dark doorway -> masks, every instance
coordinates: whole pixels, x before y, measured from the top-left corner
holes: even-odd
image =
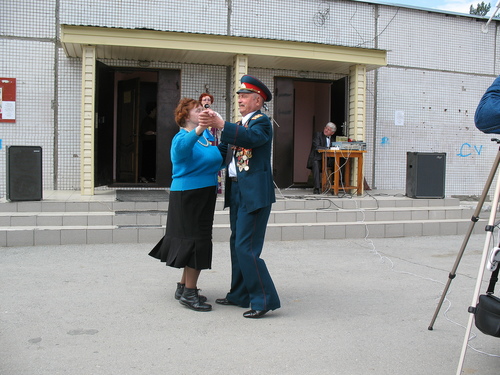
[[[96,112],[97,117],[95,139],[96,145],[95,166],[96,186],[136,186],[169,187],[171,183],[172,168],[169,154],[172,137],[178,132],[178,127],[175,123],[173,112],[180,98],[180,70],[141,70],[110,67],[98,62],[97,78],[96,85],[97,89]]]
[[[133,79],[118,81],[118,88],[117,119],[117,144],[116,163],[116,182],[138,183],[138,168],[139,162],[138,158],[139,146],[139,125],[140,81],[138,77]]]
[[[94,166],[95,180],[96,186],[104,186],[113,183],[114,159],[113,145],[114,141],[114,102],[112,99],[114,96],[114,72],[112,68],[98,61],[97,60],[96,71],[96,106],[95,110],[96,120],[95,143]]]
[[[331,83],[331,121],[337,125],[337,130],[336,135],[341,136],[347,136],[347,129],[345,129],[347,122],[348,104],[348,100],[346,100],[348,97],[348,78],[342,78]]]
[[[273,171],[276,184],[281,188],[294,187],[311,187],[310,170],[306,167],[314,132],[322,131],[327,122],[332,121],[338,126],[337,136],[342,134],[342,126],[346,121],[346,91],[347,79],[342,79],[338,81],[308,80],[283,77],[275,77],[275,91],[274,114],[276,122],[279,126],[274,127]]]

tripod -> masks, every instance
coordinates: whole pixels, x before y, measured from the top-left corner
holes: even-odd
[[[433,325],[448,291],[451,281],[455,278],[457,269],[471,235],[476,222],[479,220],[479,215],[496,173],[500,162],[500,148],[499,150],[485,185],[481,196],[475,211],[471,219],[471,222],[452,270],[450,271],[448,280],[428,329],[433,331]],[[492,207],[488,223],[484,229],[487,233],[484,245],[482,257],[471,306],[475,306],[477,303],[488,254],[491,239],[495,225],[496,209],[497,211],[500,195],[500,178],[498,178],[493,200]],[[465,357],[469,337],[473,321],[473,315],[471,312],[467,327],[458,368],[456,374],[460,375]],[[492,137],[491,141],[494,141],[500,145],[500,140]]]
[[[471,218],[471,222],[463,241],[455,262],[449,274],[447,283],[444,289],[437,307],[430,324],[427,330],[433,330],[433,326],[446,296],[451,283],[456,276],[456,271],[474,228],[475,224],[479,219],[479,215],[480,213],[500,163],[500,148],[495,160],[476,208]],[[489,222],[489,226],[485,227],[488,233],[492,233],[493,229],[494,222]],[[490,139],[500,145],[500,140],[494,138]],[[495,219],[495,209],[492,208],[493,220]],[[495,191],[495,198],[498,198],[499,190]],[[492,207],[497,207],[497,203],[493,203]]]

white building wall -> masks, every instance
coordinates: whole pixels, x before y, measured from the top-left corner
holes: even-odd
[[[473,115],[480,97],[500,72],[494,58],[500,54],[495,21],[489,26],[490,33],[481,33],[481,26],[486,21],[473,17],[355,1],[299,0],[209,0],[204,2],[180,0],[67,0],[31,1],[3,0],[0,27],[0,69],[2,77],[17,78],[17,123],[0,123],[0,181],[5,181],[6,147],[10,145],[39,145],[43,148],[44,189],[78,189],[80,185],[80,124],[81,60],[67,58],[61,48],[55,49],[58,27],[55,8],[59,4],[59,23],[109,27],[136,28],[302,41],[388,50],[388,66],[367,74],[366,138],[368,152],[365,164],[366,179],[373,189],[405,189],[406,152],[447,152],[446,195],[480,195],[498,146],[490,141],[491,136],[479,132],[474,126]],[[221,114],[226,114],[231,96],[226,93],[227,68],[202,65],[156,63],[150,67],[174,68],[182,70],[182,96],[196,97],[208,87],[216,99],[214,107]],[[299,76],[299,72],[251,68],[249,73],[258,76],[273,90],[273,76]],[[300,77],[328,79],[341,78],[333,73],[300,72]],[[105,61],[109,65],[138,67],[135,61]],[[395,113],[404,114],[404,125],[395,125]],[[0,198],[5,194],[5,184],[0,183]]]
[[[50,43],[27,40],[0,40],[0,66],[1,76],[7,78],[16,78],[16,123],[0,123],[0,137],[2,144],[0,151],[0,196],[5,196],[6,176],[5,170],[7,150],[9,146],[42,146],[43,187],[47,189],[53,189],[54,135],[54,44]],[[3,51],[8,51],[4,55]]]
[[[0,123],[0,137],[2,144],[0,151],[0,198],[6,194],[6,164],[7,150],[9,146],[42,146],[43,187],[51,190],[54,186],[54,132],[55,50],[55,0],[40,2],[32,2],[8,0],[2,2],[0,21],[0,76],[7,78],[16,78],[16,123]]]
[[[211,34],[226,34],[227,13],[226,0],[195,1],[161,0],[60,0],[61,18],[61,23],[65,24],[84,25],[120,28],[140,28],[165,31],[172,31]]]
[[[81,161],[80,157],[81,121],[81,81],[82,63],[81,59],[71,58],[67,57],[62,49],[59,49],[59,60],[58,69],[59,73],[58,96],[58,111],[57,132],[58,160],[57,165],[58,171],[57,188],[61,190],[80,190],[80,165]]]
[[[250,7],[248,1],[233,1],[231,24],[231,35],[261,38],[267,38],[340,45],[373,48],[375,31],[374,10],[372,6],[351,1],[335,1],[301,0],[297,1],[279,0],[268,1],[264,0],[252,1]]]
[[[371,140],[371,157],[376,159],[372,174],[368,169],[367,176],[378,189],[401,189],[406,184],[406,152],[445,152],[447,156],[446,167],[446,195],[480,195],[498,147],[490,141],[490,137],[477,130],[474,124],[474,112],[480,98],[495,76],[494,31],[487,34],[481,33],[481,23],[474,18],[449,16],[441,14],[384,6],[380,8],[379,28],[378,47],[388,50],[388,66],[378,70],[376,113],[376,138]],[[404,125],[395,125],[396,113],[404,114]]]

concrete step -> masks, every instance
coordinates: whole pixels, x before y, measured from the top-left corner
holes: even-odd
[[[318,239],[421,236],[432,235],[454,235],[466,232],[471,222],[471,217],[475,209],[474,205],[461,205],[459,200],[451,198],[441,199],[411,199],[404,197],[392,197],[345,199],[309,196],[298,198],[278,198],[270,215],[266,239],[276,241]],[[164,235],[168,202],[119,202],[115,201],[93,202],[40,202],[0,202],[0,246],[18,246],[109,243],[154,243]],[[230,233],[229,224],[229,210],[223,210],[223,202],[219,197],[216,208],[213,235],[214,241],[228,241]],[[478,222],[473,230],[478,233],[484,232],[484,224]]]
[[[458,206],[443,206],[427,207],[388,207],[351,209],[331,208],[288,209],[280,210],[273,209],[269,219],[269,223],[314,223],[337,222],[377,221],[426,220],[469,219],[473,213],[475,209]],[[0,212],[0,227],[48,227],[113,225],[120,226],[149,226],[153,225],[164,226],[166,222],[167,210],[134,209],[130,210],[107,211],[69,212]],[[216,210],[214,217],[214,224],[229,224],[229,210]]]
[[[315,209],[373,209],[393,207],[438,207],[460,206],[460,201],[455,198],[433,199],[413,199],[402,196],[400,197],[378,197],[374,199],[366,196],[357,198],[339,198],[306,196],[303,198],[277,198],[277,200],[273,205],[273,210],[277,211],[292,210]],[[0,214],[4,213],[49,212],[106,212],[129,211],[168,211],[168,202],[134,202],[100,201],[81,202],[71,201],[58,202],[41,200],[43,201],[0,202]],[[223,211],[223,198],[219,197],[216,204],[216,211]]]
[[[472,221],[465,219],[448,219],[446,220],[418,220],[384,221],[325,222],[321,223],[269,223],[266,235],[266,241],[283,241],[317,239],[373,238],[384,238],[465,234]],[[0,245],[4,247],[21,246],[72,244],[127,243],[154,243],[160,240],[165,230],[164,226],[153,225],[131,226],[101,225],[87,226],[49,226],[27,227],[20,226],[14,227],[0,227]],[[228,241],[230,234],[229,224],[214,224],[213,233],[213,241],[222,242]],[[486,221],[476,223],[474,227],[474,233],[483,233]]]

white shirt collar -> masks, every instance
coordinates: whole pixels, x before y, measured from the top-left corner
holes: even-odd
[[[252,112],[248,114],[243,117],[242,118],[241,123],[244,124],[252,117],[255,112],[257,112],[258,111],[254,111],[254,112]]]

